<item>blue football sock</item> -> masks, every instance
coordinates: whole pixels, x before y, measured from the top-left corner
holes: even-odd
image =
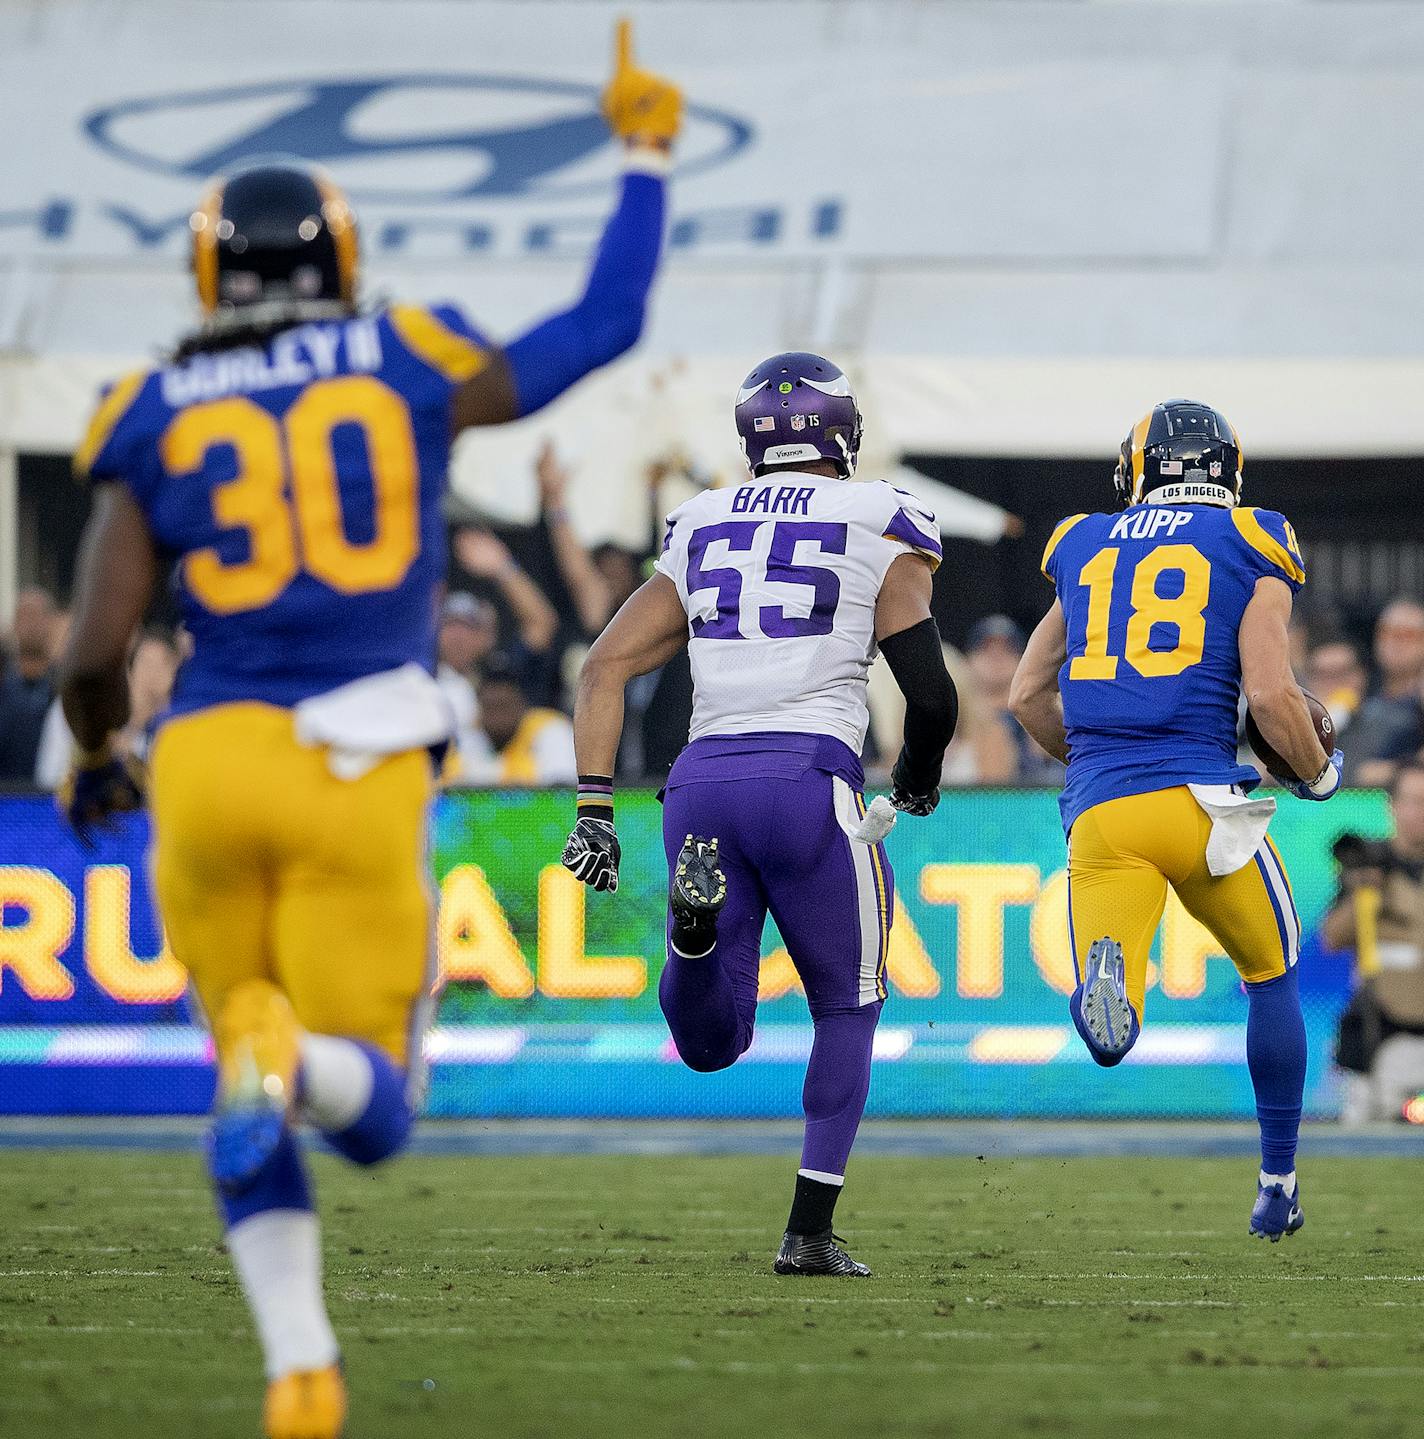
[[[1307,1061],[1306,1035],[1300,1003],[1297,972],[1292,968],[1279,978],[1245,985],[1249,1004],[1247,1031],[1247,1061],[1254,1088],[1261,1139],[1262,1171],[1285,1176],[1294,1171]]]
[[[364,1107],[354,1122],[339,1130],[324,1130],[324,1138],[345,1158],[362,1165],[372,1165],[394,1156],[406,1146],[412,1128],[413,1116],[407,1096],[407,1075],[380,1048],[358,1041],[346,1041],[363,1054],[371,1069],[371,1090]]]
[[[286,1130],[271,1156],[249,1183],[234,1191],[217,1184],[216,1191],[219,1208],[229,1228],[257,1214],[272,1210],[312,1211],[313,1207],[309,1184],[299,1146],[291,1130]]]

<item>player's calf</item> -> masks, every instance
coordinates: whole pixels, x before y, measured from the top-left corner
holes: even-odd
[[[718,841],[715,836],[709,840],[688,834],[674,866],[669,888],[669,904],[672,920],[670,943],[680,957],[699,958],[709,955],[715,946],[717,937],[717,917],[726,901],[727,889],[726,878],[718,862]]]
[[[1140,1034],[1140,1021],[1127,996],[1125,977],[1125,963],[1121,944],[1106,936],[1092,944],[1083,969],[1083,977],[1070,999],[1070,1010],[1075,1026],[1095,1061],[1101,1066],[1111,1067],[1119,1063],[1132,1048]]]
[[[393,1157],[406,1147],[413,1124],[406,1074],[380,1048],[362,1041],[309,1033],[302,1038],[301,1095],[303,1114],[342,1156],[366,1167]]]
[[[269,981],[257,979],[238,984],[227,994],[213,1021],[218,1073],[214,1118],[208,1137],[209,1163],[214,1180],[227,1193],[239,1192],[254,1181],[276,1155],[284,1139],[295,1100],[300,1059],[300,1030],[288,998]]]

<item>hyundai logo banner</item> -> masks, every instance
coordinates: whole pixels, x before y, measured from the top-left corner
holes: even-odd
[[[395,264],[476,257],[583,256],[607,209],[620,157],[597,110],[619,7],[597,3],[521,5],[252,0],[195,5],[178,0],[53,0],[44,6],[0,8],[0,254],[62,259],[180,257],[189,213],[207,177],[256,160],[287,155],[326,167],[356,202],[370,257]],[[1122,205],[1122,176],[1149,173],[1167,145],[1191,153],[1205,194],[1222,145],[1204,92],[1220,82],[1202,74],[1192,108],[1174,107],[1145,80],[1129,126],[1122,125],[1117,67],[1083,48],[1052,12],[965,52],[973,31],[959,7],[856,3],[824,5],[668,0],[634,6],[640,60],[674,77],[688,98],[669,236],[673,252],[770,258],[841,254],[871,258],[1104,255],[1203,256],[1214,239],[1211,206],[1185,207],[1163,228],[1147,206]],[[1131,74],[1152,67],[1133,52]]]

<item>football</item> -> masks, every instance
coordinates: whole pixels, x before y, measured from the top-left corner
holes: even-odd
[[[1285,784],[1295,783],[1300,779],[1313,779],[1315,776],[1297,776],[1283,757],[1267,742],[1257,726],[1253,717],[1248,710],[1245,726],[1246,739],[1256,757],[1273,777]],[[1313,722],[1317,737],[1328,755],[1335,747],[1335,734],[1333,721],[1327,708],[1311,691],[1302,689]]]

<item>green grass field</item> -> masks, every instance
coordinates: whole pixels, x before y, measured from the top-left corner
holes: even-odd
[[[791,1163],[759,1158],[572,1158],[412,1159],[372,1176],[318,1158],[331,1305],[353,1388],[350,1439],[450,1436],[557,1436],[561,1439],[956,1435],[1393,1436],[1424,1433],[1424,1264],[1420,1258],[1420,1168],[1409,1160],[1321,1160],[1305,1169],[1306,1230],[1275,1247],[1245,1236],[1253,1169],[1246,1161],[860,1159],[838,1225],[877,1274],[871,1282],[779,1280],[768,1269],[784,1217]],[[0,1434],[50,1439],[257,1436],[260,1363],[196,1156],[53,1150],[0,1153]]]

